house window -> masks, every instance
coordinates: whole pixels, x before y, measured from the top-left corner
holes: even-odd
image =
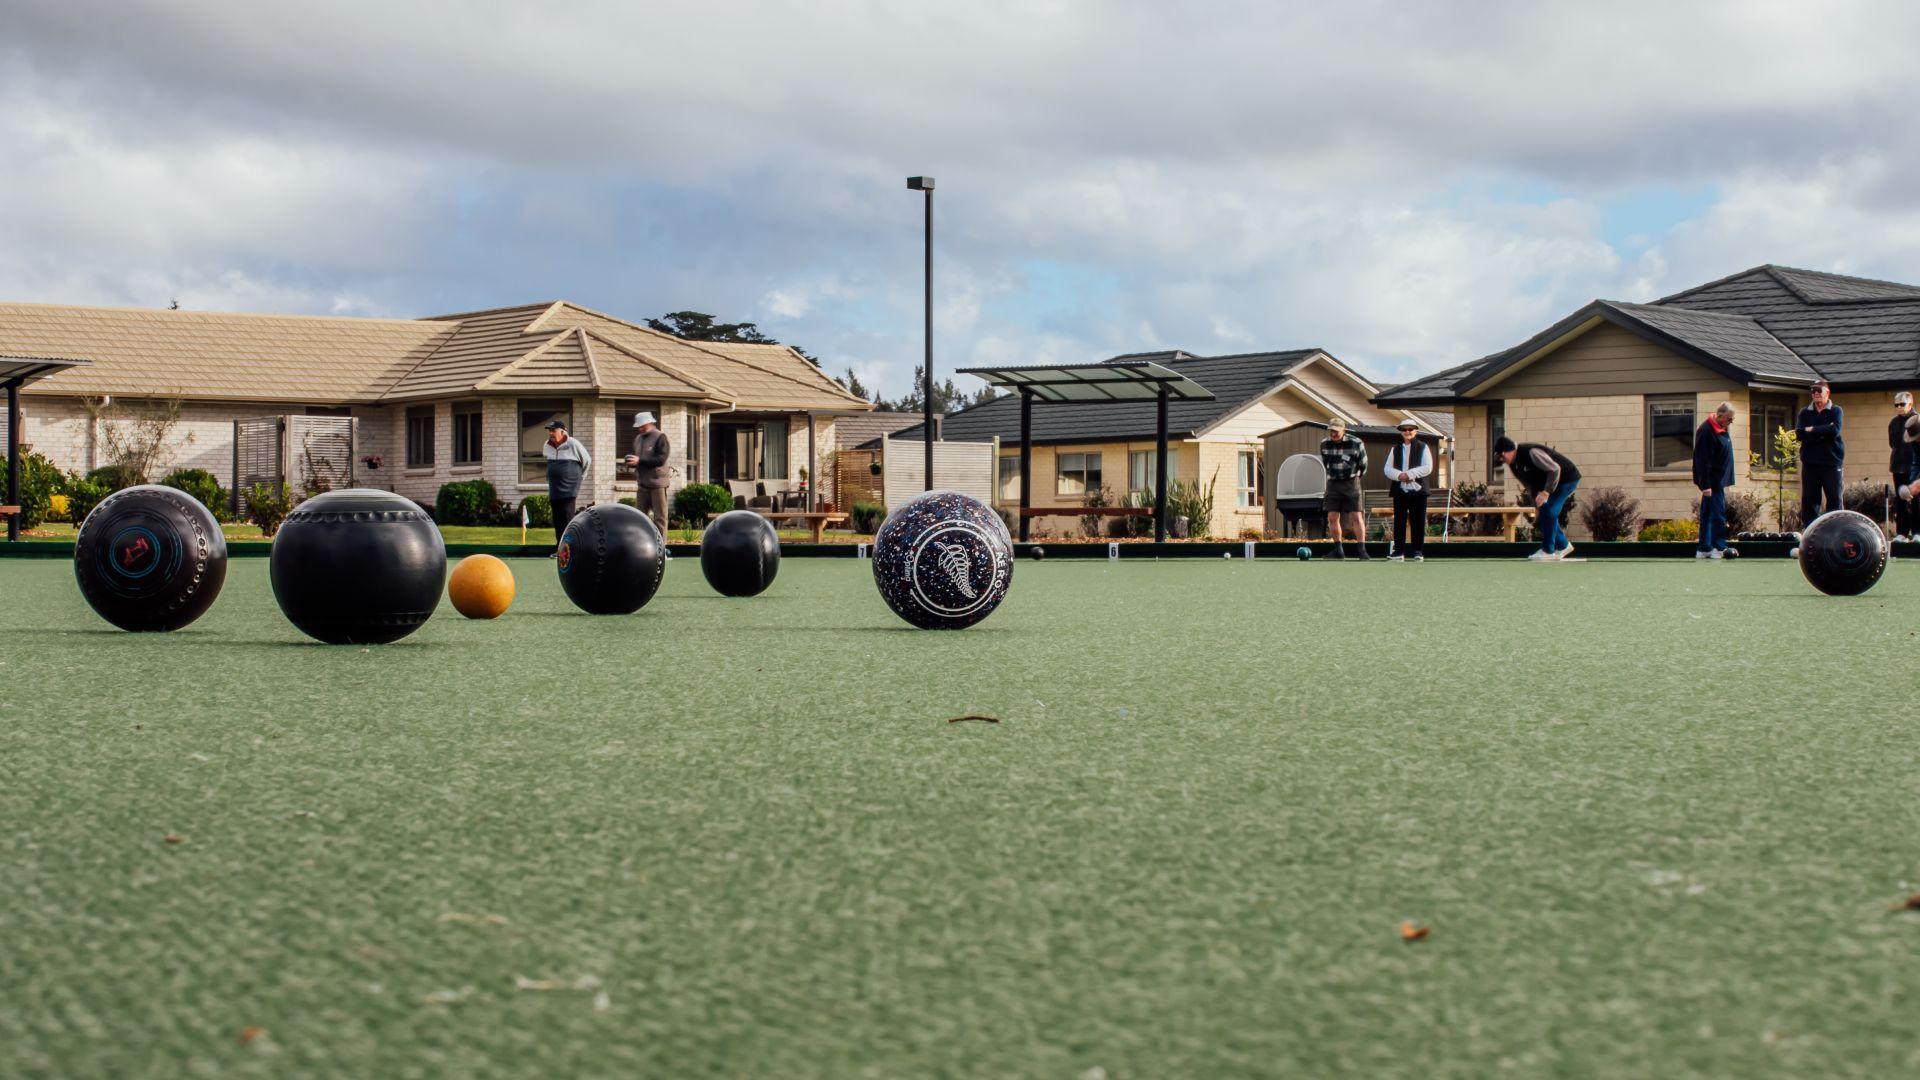
[[[1695,400],[1691,395],[1674,397],[1647,397],[1646,402],[1646,470],[1651,471],[1668,471],[1691,468],[1692,459],[1695,407]]]
[[[1062,453],[1057,455],[1057,494],[1063,496],[1083,496],[1090,491],[1098,492],[1102,485],[1101,458],[1100,453]]]
[[[1001,502],[1008,504],[1017,504],[1020,498],[1020,458],[1016,455],[1004,455],[998,458],[998,497]]]
[[[1257,508],[1263,506],[1264,476],[1261,466],[1262,456],[1258,450],[1240,450],[1237,455],[1237,468],[1236,505],[1240,508]]]
[[[665,412],[662,403],[655,401],[624,401],[615,404],[616,480],[631,481],[635,479],[636,468],[625,464],[625,456],[631,452],[634,437],[637,433],[633,426],[633,418],[642,411],[653,413],[658,425]]]
[[[1749,451],[1760,456],[1762,467],[1769,469],[1791,468],[1795,463],[1783,460],[1776,452],[1775,439],[1778,430],[1794,428],[1799,400],[1794,395],[1753,393],[1751,397],[1749,416]]]
[[[788,422],[784,420],[770,420],[759,423],[760,446],[760,476],[767,479],[788,479]]]
[[[406,414],[406,463],[408,468],[431,468],[434,464],[434,405],[408,407]]]
[[[453,445],[452,460],[454,465],[468,465],[481,463],[482,457],[482,412],[481,403],[477,401],[455,402],[452,408]]]
[[[1156,451],[1129,451],[1129,499],[1151,499],[1157,483]],[[1176,477],[1177,451],[1170,450],[1168,464],[1169,485]]]
[[[1493,444],[1506,433],[1504,402],[1497,402],[1488,404],[1488,431],[1489,477],[1491,483],[1503,483],[1506,473],[1506,466],[1499,456],[1492,451]]]
[[[572,432],[572,401],[567,399],[524,399],[519,402],[520,428],[519,442],[520,478],[521,483],[539,483],[546,479],[546,464],[541,445],[548,439],[547,424],[557,419]]]

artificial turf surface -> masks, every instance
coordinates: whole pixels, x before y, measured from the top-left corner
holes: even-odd
[[[521,596],[499,623],[466,623],[448,608],[406,642],[371,649],[309,645],[277,613],[262,561],[236,560],[216,608],[187,632],[140,636],[113,631],[87,611],[62,562],[0,562],[0,1075],[1100,1076],[1893,1075],[1920,1063],[1920,914],[1889,910],[1920,888],[1920,810],[1912,706],[1919,578],[1902,562],[1862,598],[1816,596],[1788,562],[1338,565],[1266,561],[1021,563],[1003,609],[966,633],[912,632],[883,608],[860,561],[788,560],[769,595],[724,601],[681,559],[648,609],[628,619],[575,615],[545,561],[515,562]]]

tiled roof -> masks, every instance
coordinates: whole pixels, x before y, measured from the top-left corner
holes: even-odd
[[[1320,353],[1317,349],[1221,356],[1155,359],[1200,384],[1215,395],[1215,400],[1173,400],[1168,405],[1169,437],[1188,437],[1243,406],[1280,382],[1292,368]],[[1158,430],[1156,401],[1085,404],[1034,404],[1031,414],[1031,436],[1036,443],[1153,438]],[[1019,440],[1019,397],[1009,394],[949,415],[941,427],[943,438],[958,441],[984,441],[997,436],[1004,442]],[[919,438],[918,426],[899,431],[901,438]]]
[[[1823,376],[1840,389],[1904,386],[1920,383],[1920,286],[1765,264],[1667,296],[1649,305],[1600,300],[1589,307],[1602,309],[1621,324],[1672,339],[1702,355],[1695,357],[1750,380],[1805,382]],[[1502,367],[1537,349],[1542,334],[1521,345],[1389,389],[1374,399],[1380,405],[1446,404]]]
[[[837,444],[843,448],[858,448],[877,441],[882,437],[918,424],[921,420],[921,415],[917,413],[875,411],[854,416],[841,417],[835,423],[835,436]]]
[[[692,343],[561,301],[414,320],[237,314],[24,304],[0,305],[0,352],[53,353],[87,359],[90,364],[49,377],[35,387],[39,392],[81,395],[111,394],[315,404],[416,400],[482,393],[566,393],[668,397],[750,408],[861,410],[871,408],[787,346]]]

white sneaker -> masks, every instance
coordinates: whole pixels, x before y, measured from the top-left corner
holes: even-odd
[[[1694,557],[1698,560],[1703,560],[1710,557],[1708,552],[1704,551],[1696,550]]]
[[[1716,549],[1706,555],[1708,559],[1715,561],[1723,560],[1724,556],[1724,550]]]
[[[1409,557],[1412,562],[1424,562],[1424,554],[1416,553]]]
[[[1405,557],[1397,553],[1393,553],[1386,556],[1386,560],[1398,562],[1404,561]]]
[[[1563,560],[1571,556],[1576,548],[1569,542],[1567,546],[1554,553],[1553,557],[1555,561]]]
[[[1543,550],[1537,550],[1527,556],[1528,561],[1550,561],[1554,559],[1554,555]]]

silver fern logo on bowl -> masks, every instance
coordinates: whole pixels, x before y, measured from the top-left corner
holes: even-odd
[[[1006,575],[1007,569],[999,548],[981,525],[965,520],[949,520],[926,530],[915,543],[909,563],[911,591],[922,605],[941,614],[955,617],[967,615],[989,603],[996,596],[995,582]]]

